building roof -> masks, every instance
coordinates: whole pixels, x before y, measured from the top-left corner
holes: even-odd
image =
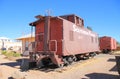
[[[33,31],[32,35],[31,33],[26,35],[24,35],[15,39],[19,40],[28,38],[35,37],[35,33]]]
[[[10,38],[4,37],[0,37],[0,39],[8,39]]]

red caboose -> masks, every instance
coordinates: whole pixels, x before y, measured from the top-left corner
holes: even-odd
[[[117,46],[116,40],[114,38],[107,36],[102,36],[104,37],[100,37],[100,49],[103,53],[107,53],[113,50],[116,50]]]
[[[62,66],[66,64],[71,63],[81,56],[82,55],[91,54],[99,51],[99,47],[98,34],[86,28],[84,28],[84,23],[83,19],[73,14],[71,15],[67,15],[55,17],[47,16],[42,16],[40,15],[35,17],[39,19],[38,20],[32,23],[30,23],[30,25],[35,27],[35,50],[34,52],[30,52],[30,63],[36,62],[35,63],[36,65],[40,67],[47,64],[51,62],[59,66]]]

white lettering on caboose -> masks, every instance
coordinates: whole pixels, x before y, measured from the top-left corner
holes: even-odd
[[[75,25],[73,25],[73,31],[79,33],[86,34],[84,35],[89,35],[95,37],[95,33],[94,35],[91,31],[87,30],[89,31],[86,31]]]

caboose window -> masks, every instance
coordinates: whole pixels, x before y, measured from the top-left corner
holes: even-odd
[[[39,35],[39,41],[43,41],[43,35]]]
[[[75,32],[71,31],[70,30],[69,37],[70,41],[73,41],[74,39],[73,33]]]
[[[92,36],[91,39],[92,44],[94,40]]]
[[[96,40],[96,44],[98,42],[97,39],[98,41],[97,37],[95,40]]]
[[[40,33],[38,37],[39,42],[40,41],[43,41],[43,33]]]
[[[79,19],[80,18],[76,17],[76,24],[79,25]]]

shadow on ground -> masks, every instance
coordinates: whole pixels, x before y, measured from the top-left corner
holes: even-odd
[[[20,63],[16,62],[12,62],[8,63],[3,63],[0,65],[6,65],[11,67],[20,66]]]
[[[1,63],[1,65],[4,65],[12,67],[19,66],[20,66],[21,63],[19,62],[10,62],[8,63]]]
[[[13,77],[9,77],[8,79],[15,79]]]
[[[106,61],[110,62],[116,62],[116,59],[115,58],[111,58]]]
[[[55,66],[57,65],[52,65],[54,64],[46,66],[45,66],[41,68],[36,68],[38,67],[29,69],[32,70],[38,70],[44,72],[48,73],[46,72],[56,71],[54,70],[59,69]]]
[[[88,77],[88,78],[89,79],[120,79],[118,75],[109,74],[103,73],[92,73],[90,74],[84,75]],[[81,78],[84,79],[88,79],[87,78],[85,78]]]
[[[56,65],[50,64],[52,65],[45,66],[41,68],[37,68],[37,67],[23,70],[21,68],[21,71],[26,71],[33,70],[37,70],[45,72],[50,72],[55,70],[58,69]],[[25,60],[23,61],[27,60],[28,62],[28,59],[24,58],[26,59],[17,59],[17,60],[13,62],[1,63],[0,64],[0,65],[4,65],[12,67],[21,66],[22,60]]]
[[[117,72],[118,70],[117,69],[117,65],[116,65],[113,67],[108,71],[113,71]],[[111,58],[106,61],[111,62],[115,62],[116,64],[116,59],[115,58]]]
[[[17,59],[16,61],[12,62],[4,63],[0,63],[0,65],[4,65],[12,67],[19,66],[21,65],[22,59]]]

